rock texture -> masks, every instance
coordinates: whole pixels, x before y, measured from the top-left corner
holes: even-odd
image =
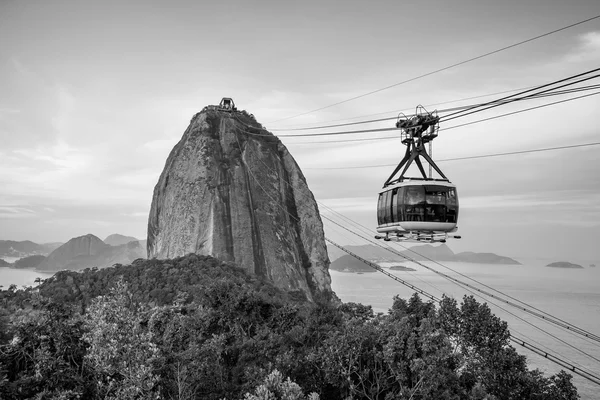
[[[334,297],[330,286],[329,265],[322,224],[315,200],[298,165],[283,144],[245,112],[222,112],[209,107],[194,116],[180,141],[171,152],[154,191],[148,225],[147,249],[149,258],[171,258],[191,253],[210,255],[224,261],[230,261],[256,275],[267,278],[280,288],[290,291],[302,291],[311,300]]]

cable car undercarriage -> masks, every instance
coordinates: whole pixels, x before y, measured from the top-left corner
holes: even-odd
[[[444,243],[449,238],[461,238],[457,235],[448,235],[457,231],[458,211],[459,207],[456,186],[451,183],[427,152],[425,144],[429,143],[431,148],[431,141],[438,136],[439,124],[438,112],[428,113],[422,106],[418,106],[415,115],[409,118],[403,114],[399,115],[396,125],[401,131],[401,139],[406,148],[405,155],[384,184],[378,200],[378,223],[376,239],[382,239],[386,241],[440,242]],[[414,161],[422,175],[419,177],[406,177],[405,175]],[[429,177],[424,169],[421,157],[429,164]],[[440,175],[440,179],[432,179],[432,168]],[[400,170],[399,178],[393,179]]]

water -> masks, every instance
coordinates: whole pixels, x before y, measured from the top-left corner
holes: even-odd
[[[7,289],[11,284],[15,284],[20,289],[26,286],[36,286],[35,280],[38,278],[45,279],[53,275],[53,273],[46,273],[33,270],[29,269],[17,269],[1,267],[0,270],[0,285],[4,287],[1,289]]]
[[[600,268],[570,269],[558,269],[535,265],[487,265],[443,262],[442,264],[568,322],[600,336]],[[576,350],[581,349],[600,360],[600,345],[563,329],[547,323],[529,314],[486,297],[486,301],[496,315],[508,322],[511,333],[574,364],[596,374],[600,371],[600,362],[592,359]],[[414,291],[378,272],[361,274],[330,271],[333,289],[343,302],[357,302],[371,305],[376,312],[386,312],[391,307],[394,294],[407,299]],[[444,293],[460,300],[467,291],[442,277],[417,265],[403,261],[402,265],[414,268],[416,272],[390,271],[404,280],[437,297]],[[560,367],[538,355],[515,345],[518,351],[527,356],[530,367],[539,369],[550,375],[560,371]],[[596,398],[599,386],[574,374],[574,380],[582,399]],[[462,281],[469,280],[431,262],[423,263]],[[532,323],[575,347],[574,349],[527,324]],[[491,303],[496,303],[524,320],[520,320]],[[400,264],[383,264],[383,267]],[[485,300],[476,296],[480,302]]]

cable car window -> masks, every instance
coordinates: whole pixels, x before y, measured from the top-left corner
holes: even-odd
[[[385,194],[385,201],[384,206],[385,204],[384,217],[384,223],[388,223],[392,222],[391,215],[391,208],[392,192],[388,190]]]
[[[394,189],[392,192],[391,199],[391,221],[394,222],[398,221],[398,189]]]
[[[396,213],[397,217],[394,221],[404,221],[405,219],[404,205],[405,189],[404,187],[401,187],[397,189],[397,193],[396,200],[397,198]]]
[[[446,222],[456,223],[458,215],[458,201],[456,192],[456,188],[449,188],[447,195],[447,203]]]
[[[423,186],[407,186],[405,190],[405,215],[406,221],[424,221],[424,216],[425,212],[424,208],[425,202],[425,192]]]
[[[383,222],[382,212],[383,210],[383,193],[380,193],[379,196],[378,200],[377,217],[378,221],[378,225],[381,225]]]
[[[447,188],[440,186],[425,186],[426,202],[425,209],[425,213],[426,221],[431,222],[445,222],[446,216],[446,194]]]

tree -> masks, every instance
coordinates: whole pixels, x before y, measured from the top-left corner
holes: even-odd
[[[114,289],[106,296],[95,299],[85,315],[85,324],[88,331],[83,337],[89,348],[85,358],[86,362],[94,371],[96,377],[98,397],[109,399],[144,399],[157,398],[158,389],[156,384],[158,379],[153,370],[152,363],[158,352],[157,348],[151,340],[153,335],[139,323],[144,310],[132,301],[132,297],[124,283],[119,281]]]
[[[276,369],[265,378],[263,383],[256,388],[253,394],[249,393],[245,393],[244,400],[319,400],[319,396],[315,393],[312,393],[307,396],[304,396],[302,389],[299,385],[295,383],[288,377],[287,380],[283,380],[283,375]]]

